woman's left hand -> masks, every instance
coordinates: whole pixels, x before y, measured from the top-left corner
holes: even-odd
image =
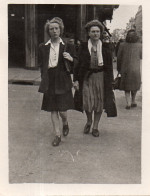
[[[73,58],[71,56],[68,52],[64,52],[63,55],[64,58],[72,62],[73,62]]]

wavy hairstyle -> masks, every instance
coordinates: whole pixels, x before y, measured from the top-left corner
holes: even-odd
[[[61,37],[64,31],[64,25],[62,19],[58,17],[54,17],[53,19],[49,20],[47,20],[45,28],[48,35],[50,36],[49,30],[49,26],[53,23],[57,23],[59,25],[60,31],[60,35]]]
[[[99,27],[101,33],[100,37],[102,40],[102,35],[104,30],[104,26],[103,25],[100,21],[96,20],[91,20],[93,21],[89,21],[85,26],[85,29],[87,33],[90,31],[91,27],[95,26]],[[88,37],[89,37],[89,36],[88,35]]]

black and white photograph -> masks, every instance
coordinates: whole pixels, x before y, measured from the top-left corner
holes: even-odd
[[[110,185],[114,194],[119,195],[119,189],[115,190],[114,185],[123,189],[121,196],[129,193],[128,185],[131,189],[130,195],[148,195],[148,188],[140,189],[147,180],[149,172],[147,165],[150,161],[145,161],[148,155],[144,150],[144,138],[149,138],[149,130],[145,125],[147,121],[143,115],[145,110],[149,105],[144,104],[146,93],[144,92],[145,86],[144,80],[149,77],[147,72],[147,77],[143,77],[145,52],[144,43],[144,6],[141,1],[132,4],[115,2],[109,3],[102,2],[98,3],[72,3],[36,2],[26,3],[16,3],[10,2],[6,4],[6,19],[7,33],[6,37],[7,53],[6,78],[7,84],[5,104],[0,107],[7,117],[8,123],[5,128],[7,152],[5,158],[7,157],[7,182],[12,192],[5,195],[18,196],[21,188],[25,185],[29,188],[22,188],[22,195],[48,196],[53,195],[79,195],[100,195],[104,190],[103,195],[111,195]],[[30,185],[34,186],[33,190],[34,194],[30,192]],[[64,192],[60,190],[61,186],[67,187]],[[138,188],[133,191],[131,185]],[[80,189],[80,184],[86,187]],[[78,187],[71,188],[71,184]],[[89,192],[85,191],[93,186]],[[6,106],[7,113],[3,110]]]

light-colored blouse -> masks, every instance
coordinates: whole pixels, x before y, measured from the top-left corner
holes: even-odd
[[[60,37],[60,41],[54,46],[52,42],[51,41],[50,39],[45,45],[51,44],[50,45],[49,59],[48,68],[53,68],[57,66],[58,62],[59,52],[60,44],[61,42],[64,46],[64,43],[62,39]]]

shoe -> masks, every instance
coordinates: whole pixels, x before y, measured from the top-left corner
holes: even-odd
[[[129,110],[131,107],[130,106],[126,106],[125,109]]]
[[[63,136],[67,136],[69,132],[69,128],[68,123],[67,125],[63,125]]]
[[[131,106],[132,107],[137,107],[137,104],[136,103],[132,103]]]
[[[92,129],[92,135],[95,137],[99,137],[99,131],[96,129]]]
[[[59,144],[61,141],[61,136],[55,136],[55,137],[52,143],[53,146],[59,146]]]
[[[86,124],[84,128],[84,134],[88,134],[90,131],[91,125],[87,124]]]

